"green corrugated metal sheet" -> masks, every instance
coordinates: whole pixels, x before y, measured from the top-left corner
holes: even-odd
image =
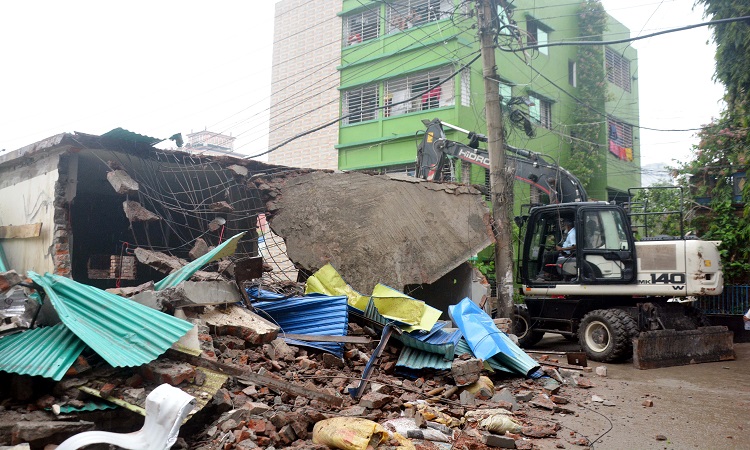
[[[142,365],[154,360],[193,327],[190,323],[116,295],[63,277],[47,273],[43,276],[29,271],[28,276],[43,288],[64,325],[68,328],[113,367],[129,367]]]
[[[85,348],[85,344],[62,323],[54,326],[39,328],[0,338],[0,370],[7,372],[33,376],[40,376],[60,380]]]
[[[242,232],[232,237],[216,248],[172,273],[155,284],[156,291],[175,286],[183,281],[187,280],[196,272],[201,268],[211,262],[233,254],[236,250],[239,240],[246,232]]]
[[[5,272],[9,270],[6,257],[2,248],[2,246],[0,243],[0,272]]]
[[[158,138],[142,135],[119,127],[105,133],[100,136],[102,137],[109,138],[127,141],[138,143],[142,143],[148,145],[153,145],[162,141],[163,140]]]

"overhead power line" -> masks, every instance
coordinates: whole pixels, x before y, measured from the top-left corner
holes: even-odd
[[[335,124],[351,116],[353,114],[346,114],[348,115],[341,116],[333,120],[311,129],[298,134],[287,139],[266,151],[259,153],[255,155],[247,156],[243,159],[251,159],[270,153],[295,140]],[[372,109],[375,111],[385,109],[385,108],[407,103],[419,98],[433,89],[443,84],[452,79],[463,70],[467,69],[473,63],[481,57],[481,53],[478,54],[467,63],[438,83],[428,88],[428,89],[402,101],[396,102],[389,105],[385,105]]]
[[[586,45],[591,46],[606,45],[622,43],[627,43],[669,33],[687,30],[700,27],[741,21],[750,20],[750,16],[741,16],[741,17],[722,19],[695,24],[682,27],[669,29],[632,38],[607,41],[563,41],[522,47],[515,49],[505,48],[498,46],[500,50],[508,52],[519,52],[532,49],[536,49],[548,47],[563,46],[577,46]]]

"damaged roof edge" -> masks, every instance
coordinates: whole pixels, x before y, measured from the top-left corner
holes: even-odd
[[[29,157],[41,152],[57,147],[63,144],[71,137],[71,133],[61,133],[15,150],[0,154],[0,167],[17,159],[24,157]]]

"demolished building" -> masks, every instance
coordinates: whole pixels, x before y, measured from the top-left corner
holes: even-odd
[[[452,408],[451,402],[503,405],[480,371],[510,372],[536,381],[543,376],[538,363],[514,345],[485,312],[465,305],[489,297],[489,290],[465,261],[492,242],[489,213],[480,192],[471,187],[376,175],[289,168],[225,156],[209,157],[155,148],[156,139],[117,129],[103,135],[63,134],[0,156],[0,245],[3,267],[26,274],[0,278],[43,296],[46,310],[17,334],[0,335],[0,376],[18,403],[0,401],[26,413],[42,410],[39,421],[20,426],[15,414],[0,424],[0,445],[30,442],[32,450],[96,426],[82,419],[86,411],[105,410],[115,405],[144,415],[159,393],[156,382],[177,386],[196,400],[193,410],[180,410],[179,421],[185,416],[195,442],[182,442],[182,448],[249,448],[309,441],[331,415],[398,416],[407,410],[416,416],[418,396],[437,397],[448,404],[442,439],[453,440],[451,428],[463,425],[463,408]],[[453,330],[439,316],[458,303],[468,312]],[[484,363],[472,356],[490,336],[498,349],[484,352]],[[29,390],[50,385],[38,379],[58,381],[51,396]],[[382,390],[383,383],[410,388],[399,397]],[[520,387],[526,391],[550,389],[549,379]],[[439,370],[432,380],[412,381],[416,372]],[[134,431],[133,423],[107,423],[113,431]],[[449,369],[457,385],[446,390]],[[410,380],[395,383],[397,372]],[[294,272],[280,258],[293,260]]]
[[[488,211],[478,191],[466,186],[443,185],[355,173],[334,173],[290,168],[230,157],[209,157],[152,147],[159,140],[117,128],[100,136],[79,133],[58,135],[0,156],[0,244],[5,252],[9,269],[49,272],[103,289],[124,286],[135,286],[159,278],[237,233],[247,232],[232,259],[258,256],[259,217],[267,216],[272,230],[289,245],[289,258],[308,274],[330,262],[356,288],[368,292],[378,281],[398,289],[438,283],[443,277],[461,296],[480,297],[474,292],[478,276],[462,263],[492,242]],[[261,241],[266,248],[285,245],[274,235]],[[277,279],[291,278],[276,270]],[[164,259],[148,250],[174,257]],[[286,252],[269,252],[282,259]],[[225,264],[220,269],[232,271],[232,267]],[[447,299],[440,309],[447,310]]]

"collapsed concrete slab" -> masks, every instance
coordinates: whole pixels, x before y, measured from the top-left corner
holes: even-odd
[[[378,282],[401,290],[407,285],[433,283],[493,242],[489,211],[481,192],[470,186],[426,182],[415,178],[398,178],[360,173],[342,173],[312,172],[272,178],[254,179],[255,186],[263,192],[272,230],[286,240],[288,256],[301,268],[313,271],[330,262],[352,286],[361,292],[370,292]]]
[[[218,335],[228,335],[238,337],[252,344],[258,344],[272,342],[278,335],[279,327],[267,320],[242,307],[231,304],[228,308],[218,307],[206,307],[206,311],[198,316],[199,318],[208,325],[212,333]]]

